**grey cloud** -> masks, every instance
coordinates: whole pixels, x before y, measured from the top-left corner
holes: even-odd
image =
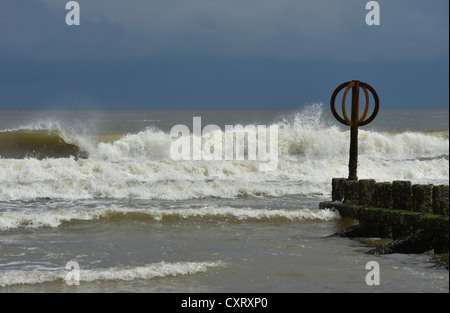
[[[379,1],[381,8],[381,25],[369,27],[365,23],[365,1],[357,0],[276,0],[101,0],[79,0],[81,11],[81,26],[69,27],[64,23],[66,0],[1,0],[0,42],[4,52],[38,58],[92,58],[143,58],[161,55],[181,55],[233,57],[269,57],[293,59],[372,60],[422,59],[448,56],[448,1],[437,0],[427,1]]]
[[[127,46],[122,44],[125,37],[123,27],[118,24],[111,23],[103,19],[97,21],[85,20],[83,27],[66,26],[65,19],[66,11],[63,7],[59,9],[50,8],[40,0],[0,0],[0,57],[23,58],[41,60],[71,60],[107,57],[111,55],[118,55],[118,50],[122,50],[121,55]]]
[[[325,58],[346,60],[350,54],[363,55],[363,59],[382,59],[425,58],[448,55],[448,1],[437,0],[424,2],[407,0],[397,1],[379,1],[381,8],[381,26],[370,27],[365,24],[365,15],[369,12],[364,8],[367,1],[355,0],[310,0],[151,0],[147,1],[137,0],[78,0],[82,9],[84,21],[100,22],[100,18],[111,23],[116,23],[122,27],[131,49],[122,53],[129,56],[136,56],[163,53],[174,53],[231,56],[264,56],[300,59],[310,59]],[[61,0],[43,0],[53,8],[61,7]]]

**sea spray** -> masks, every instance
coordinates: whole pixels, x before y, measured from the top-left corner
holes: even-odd
[[[289,116],[273,120],[272,124],[278,126],[278,156],[276,169],[268,172],[259,171],[259,162],[250,160],[173,160],[169,152],[174,141],[168,131],[163,131],[155,126],[147,127],[138,132],[121,134],[101,134],[91,133],[87,130],[77,133],[71,128],[60,123],[38,123],[27,125],[30,132],[39,132],[40,140],[47,143],[44,128],[52,128],[48,135],[53,140],[57,138],[81,151],[84,157],[70,154],[63,157],[48,157],[35,158],[29,153],[26,158],[7,158],[2,156],[0,160],[0,201],[29,200],[44,198],[69,199],[152,199],[175,200],[209,198],[207,197],[228,198],[251,196],[279,197],[289,195],[303,195],[311,193],[326,196],[330,191],[331,178],[346,176],[348,160],[349,132],[338,127],[327,119],[322,105],[317,104]],[[437,132],[379,132],[361,129],[359,144],[359,178],[370,178],[382,181],[405,179],[419,182],[448,183],[449,161],[449,138]],[[217,129],[214,139],[224,144],[227,136],[225,129]],[[18,130],[9,130],[0,133],[0,138],[9,136]]]

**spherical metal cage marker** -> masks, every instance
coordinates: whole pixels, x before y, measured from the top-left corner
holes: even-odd
[[[371,123],[378,113],[379,107],[379,99],[375,90],[369,84],[356,80],[346,82],[337,87],[333,93],[331,99],[331,110],[335,118],[341,123],[351,127],[350,144],[349,171],[349,180],[357,180],[357,168],[358,146],[358,127]],[[340,91],[344,89],[345,88],[344,94],[342,100],[342,110],[343,118],[338,114],[335,107],[335,100]],[[352,95],[351,118],[348,118],[345,107],[345,103],[347,94],[350,89],[352,89]],[[360,118],[359,115],[359,91],[360,87],[363,91],[366,99],[364,112]],[[369,107],[369,95],[368,90],[373,95],[375,102],[375,106],[373,111],[369,118],[366,119]]]

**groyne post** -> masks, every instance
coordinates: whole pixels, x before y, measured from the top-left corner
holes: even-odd
[[[412,211],[419,212],[432,213],[432,196],[433,184],[413,184],[412,187]]]
[[[347,180],[345,186],[345,190],[344,203],[354,204],[358,204],[359,201],[358,196],[358,181],[356,180]]]
[[[333,178],[332,181],[332,201],[342,201],[344,200],[346,184],[347,179],[345,178]]]
[[[375,196],[374,194],[375,201],[375,205],[376,207],[385,208],[392,208],[392,183],[388,182],[376,182],[375,185]]]
[[[358,204],[361,204],[374,205],[375,201],[375,187],[376,181],[373,179],[363,179],[358,181]]]
[[[411,210],[412,190],[412,183],[409,181],[393,181],[392,186],[392,204],[393,208],[401,210]]]
[[[443,214],[448,216],[449,214],[449,187],[444,185],[440,185],[436,186],[433,186],[432,191],[432,212],[435,214]]]

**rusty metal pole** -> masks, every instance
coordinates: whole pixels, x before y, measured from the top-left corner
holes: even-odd
[[[352,101],[351,122],[350,139],[349,162],[349,175],[348,180],[358,180],[357,174],[358,156],[358,130],[359,108],[359,86],[360,80],[353,80],[354,85],[352,88]]]
[[[375,118],[378,113],[379,107],[379,98],[375,90],[369,84],[356,80],[352,80],[344,83],[337,87],[333,93],[330,100],[332,115],[341,123],[351,127],[350,132],[350,140],[349,163],[348,167],[349,169],[349,173],[348,180],[358,180],[357,174],[358,156],[358,127],[369,124]],[[352,90],[352,99],[351,118],[348,118],[345,108],[345,101],[347,93],[351,88]],[[340,116],[337,111],[335,105],[336,97],[342,89],[345,89],[342,101],[342,111],[343,117]],[[359,115],[359,95],[360,87],[363,91],[366,99],[364,112],[360,118]],[[369,95],[368,90],[372,94],[375,101],[373,111],[369,118],[367,117],[369,106]]]

